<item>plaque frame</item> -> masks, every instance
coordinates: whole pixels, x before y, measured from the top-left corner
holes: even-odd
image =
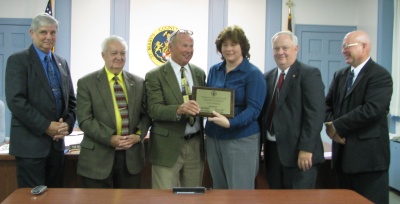
[[[192,89],[192,94],[193,100],[195,100],[198,104],[199,102],[200,109],[200,113],[197,115],[204,117],[215,117],[212,113],[213,110],[228,118],[233,118],[234,116],[234,99],[235,91],[231,89],[223,88],[217,88],[201,86],[193,86]],[[206,103],[205,99],[200,99],[200,97],[203,98],[207,96],[209,94],[207,101],[218,95],[228,95],[227,97],[223,98],[214,98],[221,101],[216,110],[215,109],[208,111],[202,111],[205,110],[209,110],[208,105],[203,103]],[[230,106],[227,108],[223,108],[221,109],[228,111],[226,112],[220,112],[219,108],[223,106]],[[210,101],[215,105],[219,101]],[[228,104],[227,105],[224,103],[228,102]],[[220,93],[222,94],[217,94]]]

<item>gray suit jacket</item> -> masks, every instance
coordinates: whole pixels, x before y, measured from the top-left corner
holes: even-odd
[[[168,62],[148,72],[145,77],[146,83],[148,106],[148,112],[153,121],[150,133],[149,156],[150,162],[157,165],[170,167],[175,164],[184,141],[184,133],[187,122],[185,115],[178,120],[176,119],[176,111],[183,102],[181,90],[175,74],[171,65],[170,62]],[[189,64],[193,79],[194,86],[205,86],[205,72],[201,69],[193,64]],[[203,136],[203,124],[201,124],[201,131]],[[202,141],[200,145],[205,145]],[[200,121],[204,121],[202,117]],[[202,146],[200,149],[204,149]]]
[[[104,66],[103,68],[87,75],[79,79],[77,91],[77,113],[79,126],[84,133],[84,137],[81,143],[81,149],[77,169],[77,173],[82,176],[94,179],[105,179],[111,172],[114,160],[115,148],[110,145],[112,135],[116,135],[116,120],[112,94],[106,72]],[[123,70],[123,75],[127,93],[129,116],[129,134],[136,133],[137,129],[141,131],[141,142],[134,145],[126,151],[126,162],[128,170],[131,174],[139,174],[144,165],[144,138],[148,131],[150,120],[146,112],[146,99],[145,88],[143,79],[127,72]]]
[[[44,133],[50,125],[51,121],[58,121],[56,114],[55,99],[47,78],[45,71],[38,55],[32,44],[28,49],[15,53],[8,58],[6,68],[6,78],[5,88],[7,104],[12,114],[10,134],[10,154],[15,156],[29,158],[42,158],[47,156],[53,144],[56,150],[64,151],[64,140],[53,141],[51,137]],[[71,133],[74,126],[76,117],[76,100],[70,75],[70,71],[66,60],[53,53],[56,65],[60,74],[62,92],[64,103],[63,111],[61,116],[64,122],[68,123]]]
[[[302,150],[313,153],[312,159],[312,163],[315,164],[324,162],[323,148],[320,134],[323,124],[325,111],[324,92],[324,86],[320,72],[317,68],[306,65],[297,61],[291,66],[281,89],[279,98],[277,102],[274,115],[272,121],[274,128],[279,157],[282,164],[287,167],[298,167],[297,162],[299,150]],[[266,136],[266,117],[273,95],[278,69],[278,67],[266,73],[266,77],[268,90],[267,97],[263,110],[260,116],[261,126],[261,132],[262,136]]]

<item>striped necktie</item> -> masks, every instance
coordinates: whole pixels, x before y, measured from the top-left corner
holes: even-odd
[[[129,121],[128,106],[124,92],[122,87],[118,82],[118,78],[117,76],[113,76],[115,77],[113,78],[115,82],[114,85],[114,92],[119,111],[120,111],[122,125],[121,132],[121,136],[124,136],[129,134]]]
[[[186,102],[190,100],[191,94],[191,90],[188,83],[185,72],[185,68],[183,67],[182,66],[180,70],[181,72],[181,84],[182,94],[184,102]],[[192,126],[194,125],[195,121],[195,117],[193,116],[189,116],[188,119],[189,124]]]

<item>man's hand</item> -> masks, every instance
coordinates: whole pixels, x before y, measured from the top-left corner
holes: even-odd
[[[332,139],[333,139],[333,137],[336,133],[337,135],[337,133],[333,125],[333,122],[331,121],[329,122],[325,122],[326,130],[327,135]]]
[[[216,124],[220,126],[225,128],[229,128],[230,127],[230,123],[228,119],[224,116],[215,111],[211,112],[213,113],[214,117],[208,117],[208,121],[214,122]]]
[[[52,121],[49,127],[48,128],[45,133],[51,137],[54,139],[52,140],[58,141],[59,139],[63,139],[65,136],[69,134],[69,125],[63,121],[62,117],[59,121],[60,122]]]
[[[333,141],[343,145],[345,145],[346,139],[341,137],[339,134],[335,134],[332,138]]]
[[[298,166],[301,170],[305,171],[311,168],[313,164],[312,163],[312,153],[300,150],[299,152],[298,159]]]
[[[111,139],[111,146],[115,147],[117,151],[118,150],[126,150],[133,146],[135,144],[140,142],[141,140],[140,135],[132,134],[127,136],[113,135]]]
[[[195,116],[196,115],[200,112],[200,108],[197,102],[193,100],[190,100],[180,105],[177,110],[176,114],[179,115],[183,115],[183,114]]]

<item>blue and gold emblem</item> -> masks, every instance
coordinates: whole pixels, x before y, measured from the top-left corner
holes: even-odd
[[[170,52],[168,48],[168,43],[169,45],[168,39],[171,34],[175,31],[179,29],[178,28],[174,26],[162,26],[153,32],[148,41],[147,46],[147,51],[150,58],[154,63],[158,66],[166,62],[170,56]]]

